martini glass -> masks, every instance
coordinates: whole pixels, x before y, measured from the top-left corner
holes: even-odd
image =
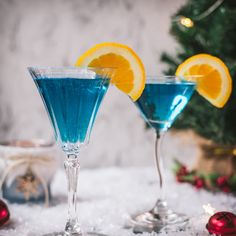
[[[91,131],[100,105],[109,86],[110,81],[109,77],[112,73],[112,69],[106,68],[91,68],[69,67],[30,67],[28,69],[37,87],[43,101],[54,130],[56,138],[67,157],[64,164],[68,182],[68,216],[64,232],[49,234],[47,235],[80,236],[84,235],[81,230],[77,215],[76,207],[77,191],[77,180],[80,167],[79,158],[79,153],[82,147],[88,144]],[[90,234],[96,235],[94,232]]]
[[[159,179],[159,194],[156,203],[152,209],[146,212],[133,216],[131,220],[131,226],[133,227],[133,231],[137,233],[154,231],[157,232],[164,228],[167,230],[173,226],[178,227],[184,226],[189,219],[183,214],[178,214],[174,212],[169,208],[165,199],[164,192],[163,167],[160,150],[163,136],[165,132],[169,129],[176,118],[181,112],[187,104],[195,89],[195,83],[187,81],[182,78],[175,76],[156,76],[154,77],[147,77],[145,88],[140,98],[134,103],[140,111],[142,116],[145,120],[156,132],[155,155],[156,166]]]

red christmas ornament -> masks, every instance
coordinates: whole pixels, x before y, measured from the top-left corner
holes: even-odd
[[[226,212],[220,212],[216,213],[212,216],[210,218],[206,227],[210,234],[214,234],[218,236],[231,236],[229,235],[235,236],[236,234],[236,215],[232,214],[234,213]]]
[[[199,189],[203,188],[205,184],[203,179],[199,178],[200,177],[195,177],[194,186],[198,189]]]
[[[176,178],[177,182],[185,182],[184,178],[183,177],[189,174],[188,173],[186,166],[185,168],[185,166],[181,166],[181,167],[178,171],[176,175]]]
[[[1,199],[0,201],[0,227],[4,225],[9,219],[10,218],[10,214],[7,206]]]
[[[224,188],[223,186],[221,190],[226,193],[230,193],[231,191],[231,190],[228,186],[224,186]]]
[[[182,166],[179,170],[177,174],[177,175],[184,176],[188,174],[188,171],[186,167],[184,166]]]
[[[216,180],[217,185],[221,187],[228,185],[228,183],[229,177],[227,176],[219,176]]]
[[[185,181],[183,180],[182,176],[177,175],[176,177],[176,181],[180,183]]]

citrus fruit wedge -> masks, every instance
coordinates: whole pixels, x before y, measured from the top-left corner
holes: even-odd
[[[107,67],[116,68],[112,76],[111,81],[116,87],[131,97],[133,101],[137,100],[141,95],[145,86],[145,72],[144,67],[142,62],[136,53],[129,47],[125,45],[117,43],[111,42],[107,42],[98,44],[91,48],[82,55],[80,56],[75,65],[77,66],[100,67]]]
[[[196,88],[199,94],[209,101],[213,105],[219,108],[223,107],[226,103],[231,95],[232,89],[232,79],[228,69],[224,62],[218,58],[207,54],[199,54],[189,58],[179,65],[176,72],[176,76],[186,76],[185,79],[196,82]]]

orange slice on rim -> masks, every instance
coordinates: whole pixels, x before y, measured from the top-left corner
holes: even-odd
[[[129,47],[125,45],[117,43],[111,42],[107,42],[98,44],[91,48],[82,55],[80,56],[75,65],[77,66],[100,67],[112,67],[116,68],[115,72],[112,76],[111,82],[119,89],[130,96],[133,101],[137,100],[141,95],[145,86],[145,72],[144,67],[142,62],[136,53]]]
[[[217,107],[220,108],[224,106],[228,100],[231,94],[232,90],[232,79],[228,69],[224,62],[218,58],[207,54],[199,54],[189,58],[179,65],[176,72],[176,76],[186,76],[186,80],[195,81],[197,84],[197,89],[198,93],[206,99],[212,104]]]

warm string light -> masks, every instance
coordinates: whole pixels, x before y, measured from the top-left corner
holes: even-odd
[[[180,17],[179,21],[181,25],[186,26],[184,27],[190,28],[194,26],[194,22],[189,18],[183,16],[181,17]]]
[[[183,16],[177,16],[173,21],[177,22],[182,26],[186,27],[187,28],[192,28],[194,26],[194,22],[199,21],[210,15],[213,12],[225,1],[223,0],[218,0],[210,7],[204,12],[201,14],[191,19],[191,18]]]
[[[233,155],[236,156],[236,148],[234,148],[232,152]]]

